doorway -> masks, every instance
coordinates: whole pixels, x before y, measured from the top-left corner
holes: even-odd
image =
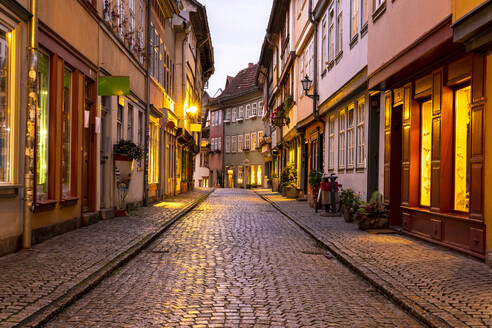
[[[402,113],[403,105],[400,105],[393,108],[391,115],[391,135],[390,180],[390,225],[397,226],[401,226],[401,204],[402,160]]]
[[[110,192],[110,188],[108,188],[110,185],[106,178],[111,176],[107,174],[107,169],[109,156],[110,144],[110,128],[109,121],[110,123],[111,103],[111,97],[105,96],[101,96],[101,112],[100,135],[100,208],[103,209],[107,207],[107,195],[111,194]]]
[[[82,171],[82,186],[83,190],[82,197],[82,213],[95,211],[95,203],[96,197],[94,189],[95,165],[95,141],[96,141],[94,132],[95,126],[95,82],[86,77],[85,80],[85,97],[84,120],[83,156]]]

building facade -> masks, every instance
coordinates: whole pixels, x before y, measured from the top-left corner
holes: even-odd
[[[468,52],[462,44],[453,41],[451,1],[443,1],[385,2],[371,4],[372,19],[369,24],[369,49],[368,64],[369,88],[380,100],[382,114],[380,137],[383,144],[380,164],[383,182],[380,186],[390,210],[390,224],[402,227],[403,231],[411,235],[483,258],[486,250],[484,204],[487,190],[484,185],[485,101],[485,55],[481,52]],[[419,14],[419,20],[415,21],[409,17]]]
[[[224,158],[223,162],[224,186],[228,188],[244,188],[254,186],[263,186],[265,182],[264,174],[265,170],[264,160],[259,150],[259,140],[263,139],[264,125],[262,120],[263,112],[263,106],[262,95],[255,81],[258,65],[249,64],[248,68],[243,69],[230,81],[220,96],[215,99],[224,109],[224,130],[223,145]]]
[[[28,50],[31,46],[33,41],[33,36],[30,30],[33,10],[30,1],[9,2],[0,2],[0,153],[0,256],[12,252],[21,247],[23,233],[25,229],[23,193],[25,153],[26,117],[26,109],[28,105],[28,95],[27,90],[24,86],[28,86],[28,71],[25,64],[32,55]]]
[[[213,52],[205,7],[195,0],[89,0],[19,1],[9,0],[0,4],[0,63],[1,67],[0,96],[0,206],[2,225],[0,232],[0,254],[9,253],[19,248],[21,238],[25,247],[72,229],[114,216],[116,207],[129,208],[149,203],[191,188],[193,165],[199,146],[203,88],[213,71]],[[130,161],[128,184],[123,188],[117,145],[121,142],[131,143],[145,150],[142,160]]]

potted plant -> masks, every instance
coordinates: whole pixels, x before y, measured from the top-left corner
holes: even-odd
[[[379,192],[374,192],[371,197],[368,203],[361,203],[358,209],[354,218],[357,222],[359,229],[363,230],[372,229],[381,229],[389,227],[389,222],[388,211],[385,206],[382,200],[382,196]]]
[[[297,180],[297,175],[296,168],[293,162],[287,164],[285,168],[282,171],[281,179],[282,195],[288,198],[294,199],[298,197]]]
[[[272,176],[272,182],[271,180],[272,187],[272,191],[274,192],[278,192],[279,190],[279,179],[278,174],[274,173]]]
[[[311,207],[316,208],[316,203],[320,184],[323,173],[322,171],[316,170],[312,170],[309,174],[308,181],[311,188],[311,194],[308,194],[308,200],[309,204]]]
[[[340,193],[340,201],[343,208],[344,218],[346,222],[351,222],[353,221],[353,217],[360,205],[360,201],[358,196],[352,189],[348,188],[346,189],[342,189]]]
[[[128,140],[121,140],[113,146],[114,154],[116,177],[117,187],[119,194],[118,210],[116,212],[116,216],[127,216],[126,209],[126,200],[134,166],[134,160],[139,160],[143,158],[144,152],[143,147],[139,146]]]

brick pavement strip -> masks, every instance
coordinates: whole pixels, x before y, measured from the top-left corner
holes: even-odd
[[[406,327],[421,327],[420,323],[393,304],[368,283],[352,272],[334,258],[326,258],[327,250],[318,247],[316,242],[251,191],[219,189],[205,201],[171,227],[142,252],[47,324],[48,327],[291,327]]]
[[[131,258],[155,239],[175,221],[188,212],[207,197],[212,190],[197,190],[168,199],[156,205],[132,211],[130,216],[101,221],[96,224],[81,228],[53,238],[43,243],[34,246],[32,250],[15,253],[0,258],[0,327],[36,326],[45,322],[98,283],[112,272]]]
[[[492,327],[492,269],[484,263],[464,255],[403,235],[392,234],[386,235],[371,234],[358,230],[354,224],[346,223],[341,217],[329,218],[320,216],[304,202],[288,200],[276,193],[260,189],[257,193],[271,203],[279,210],[329,249],[342,261],[374,285],[378,289],[428,325],[432,327]]]

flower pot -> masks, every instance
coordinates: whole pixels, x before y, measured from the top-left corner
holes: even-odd
[[[366,218],[361,218],[358,223],[359,230],[378,229],[383,229],[388,228],[389,224],[389,218],[387,217],[364,217]]]
[[[278,192],[279,190],[279,179],[277,178],[273,178],[272,181],[272,191],[274,192]]]
[[[343,209],[344,218],[345,222],[353,222],[353,214],[352,209],[344,206]]]
[[[298,196],[298,192],[297,188],[285,188],[286,190],[286,197],[289,199],[296,199]]]

